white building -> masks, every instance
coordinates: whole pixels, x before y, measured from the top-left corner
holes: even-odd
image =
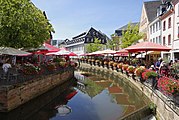
[[[95,38],[96,38],[101,41],[99,42],[102,44],[106,44],[109,39],[105,34],[100,31],[98,31],[92,27],[87,31],[82,33],[72,38],[72,40],[69,40],[67,39],[64,41],[66,45],[65,47],[70,51],[75,53],[79,55],[81,54],[85,54],[87,52],[86,47],[87,44],[90,43],[94,43]]]
[[[148,29],[149,33],[149,41],[154,43],[161,44],[162,44],[161,37],[161,19],[160,21],[159,17],[158,17],[152,21],[149,25],[149,31]]]
[[[161,28],[162,33],[161,31],[162,35],[161,33],[162,42],[162,45],[166,46],[172,49],[173,43],[174,27],[173,22],[174,24],[174,12],[173,7],[171,3],[172,2],[169,2],[165,3],[165,12],[161,15],[160,19],[161,19],[162,30]],[[161,54],[162,58],[165,58],[169,60],[173,60],[174,58],[173,54],[173,50],[172,50],[168,52],[162,52]]]
[[[174,31],[173,38],[174,38],[173,42],[173,46],[174,58],[175,58],[179,59],[179,0],[173,0],[174,12]]]

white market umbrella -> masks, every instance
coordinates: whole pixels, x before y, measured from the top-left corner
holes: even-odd
[[[27,52],[13,48],[9,47],[0,47],[0,55],[4,55],[2,54],[7,55],[20,56],[27,56],[33,54],[28,52]]]

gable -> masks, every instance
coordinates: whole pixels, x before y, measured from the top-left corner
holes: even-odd
[[[146,32],[147,26],[149,22],[148,19],[144,5],[143,3],[142,11],[141,15],[139,28],[139,32]]]

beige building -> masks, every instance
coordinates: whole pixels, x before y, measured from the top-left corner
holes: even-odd
[[[149,23],[152,22],[157,15],[157,8],[160,6],[161,2],[162,1],[148,1],[143,3],[142,11],[141,15],[139,28],[139,32],[143,33],[147,36],[143,39],[147,41],[149,40],[149,28],[148,30],[149,26]]]

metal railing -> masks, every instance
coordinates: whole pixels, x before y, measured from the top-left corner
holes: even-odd
[[[61,74],[65,72],[65,71],[69,71],[74,70],[74,67],[69,66],[67,67],[58,67],[57,69],[53,70],[49,70],[44,66],[42,66],[40,71],[38,73],[32,74],[25,74],[22,70],[10,69],[9,69],[7,73],[3,73],[5,72],[2,70],[0,70],[0,86],[10,85],[14,85],[26,82],[27,81],[31,81],[31,80],[44,78],[50,75]]]

